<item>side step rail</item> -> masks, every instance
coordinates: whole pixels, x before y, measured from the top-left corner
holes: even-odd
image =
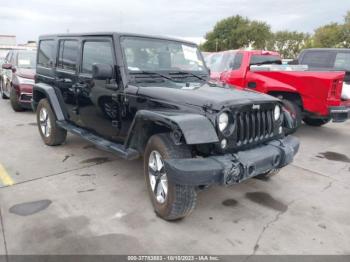
[[[124,159],[131,160],[139,158],[140,156],[138,151],[130,148],[126,148],[123,144],[114,143],[107,140],[91,133],[90,132],[79,127],[75,126],[71,124],[66,121],[57,121],[56,123],[62,128],[74,134],[79,136],[88,141],[94,144],[98,147],[102,149],[110,152],[115,154]]]

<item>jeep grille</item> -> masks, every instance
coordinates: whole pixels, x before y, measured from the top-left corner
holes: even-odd
[[[267,110],[257,110],[242,112],[238,112],[236,116],[236,136],[237,138],[236,143],[238,146],[245,145],[251,143],[260,141],[272,137],[274,133],[273,120],[273,112],[272,108]]]

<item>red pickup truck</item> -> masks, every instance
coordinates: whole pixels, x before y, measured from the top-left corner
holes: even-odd
[[[206,57],[207,64],[211,71],[211,79],[241,88],[245,88],[269,94],[284,100],[285,104],[294,115],[300,126],[302,120],[307,124],[314,126],[321,126],[333,119],[334,122],[342,122],[350,118],[350,100],[342,100],[341,96],[345,72],[330,72],[308,71],[308,66],[298,65],[282,65],[282,61],[280,56],[277,52],[263,51],[232,50],[217,53],[213,53]]]

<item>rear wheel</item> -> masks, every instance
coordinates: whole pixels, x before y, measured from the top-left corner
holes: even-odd
[[[295,117],[296,123],[296,127],[288,130],[286,133],[287,135],[296,132],[297,129],[301,126],[302,118],[302,112],[300,107],[296,102],[289,100],[284,99],[282,100],[284,104],[284,105],[286,108],[291,114],[294,119]]]
[[[10,99],[11,105],[14,111],[16,112],[20,112],[24,110],[19,101],[19,99],[18,95],[16,91],[13,87],[10,87]]]
[[[159,134],[151,137],[148,142],[145,150],[144,159],[144,173],[148,191],[155,211],[157,215],[166,220],[176,220],[184,217],[191,213],[195,206],[196,202],[196,192],[193,186],[175,184],[168,179],[168,175],[164,165],[164,159],[185,158],[190,158],[191,154],[190,149],[183,145],[175,145],[168,134]]]
[[[52,110],[50,103],[47,99],[43,99],[39,102],[36,113],[37,121],[39,132],[45,144],[48,145],[53,146],[62,144],[66,139],[67,131],[58,126],[56,122],[56,117]]]
[[[305,117],[303,120],[307,125],[319,127],[328,123],[329,121],[330,123],[330,119],[321,119],[311,118]]]

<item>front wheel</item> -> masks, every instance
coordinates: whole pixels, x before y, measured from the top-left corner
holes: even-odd
[[[58,126],[56,122],[56,117],[52,110],[50,103],[47,99],[43,99],[39,102],[36,113],[38,129],[41,136],[45,144],[48,145],[53,146],[62,144],[66,139],[67,131]]]
[[[16,88],[10,87],[10,99],[11,105],[14,111],[16,112],[20,112],[24,110],[19,101],[19,98],[15,89]]]
[[[149,140],[146,147],[144,157],[144,173],[148,191],[155,211],[157,215],[166,220],[176,220],[184,217],[191,213],[195,206],[196,202],[196,192],[193,186],[175,184],[171,181],[170,181],[164,165],[164,160],[171,159],[191,158],[191,153],[188,147],[181,145],[175,145],[168,134],[158,134],[152,136]]]
[[[307,125],[319,127],[326,124],[331,120],[329,119],[323,119],[311,118],[305,117],[303,120]]]

